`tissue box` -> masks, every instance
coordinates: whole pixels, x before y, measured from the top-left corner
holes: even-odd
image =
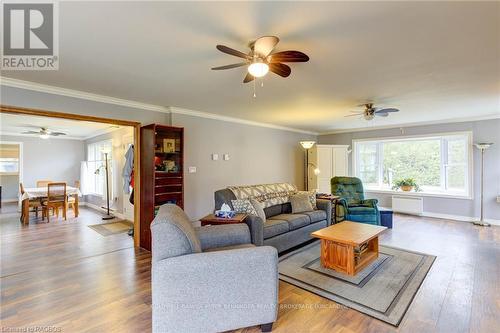
[[[219,218],[232,218],[237,214],[233,211],[228,211],[216,210],[215,212],[215,216]]]

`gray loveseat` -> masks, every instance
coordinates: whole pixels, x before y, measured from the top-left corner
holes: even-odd
[[[181,332],[199,333],[219,332],[257,325],[262,325],[262,331],[270,331],[277,316],[278,276],[276,249],[268,246],[256,248],[251,242],[248,227],[244,224],[211,226],[195,228],[180,207],[170,204],[162,205],[151,226],[152,240],[152,324],[154,333]]]
[[[273,246],[280,252],[301,244],[311,239],[310,234],[315,231],[326,227],[331,224],[331,212],[332,206],[330,201],[326,200],[317,200],[317,210],[296,214],[292,214],[291,204],[289,202],[275,205],[265,208],[266,222],[254,215],[249,215],[245,221],[249,228],[251,233],[252,243],[258,246],[265,245]],[[225,203],[232,207],[231,201],[237,198],[230,189],[223,189],[215,192],[215,210],[219,209]]]

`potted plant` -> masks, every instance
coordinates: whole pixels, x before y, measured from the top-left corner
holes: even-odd
[[[400,179],[395,181],[393,186],[392,189],[395,190],[401,189],[403,191],[408,192],[414,189],[417,193],[420,189],[418,185],[413,178],[403,178],[405,179]]]

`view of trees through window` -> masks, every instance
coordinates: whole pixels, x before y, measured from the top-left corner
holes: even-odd
[[[468,159],[469,137],[467,133],[462,135],[440,136],[424,138],[371,141],[361,141],[355,142],[355,166],[356,174],[368,188],[390,189],[396,180],[406,178],[413,178],[424,192],[453,192],[466,195],[468,184]]]

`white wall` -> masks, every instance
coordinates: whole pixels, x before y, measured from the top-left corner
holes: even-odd
[[[496,203],[496,198],[500,193],[500,119],[477,121],[419,126],[405,127],[403,135],[419,135],[463,131],[473,131],[473,142],[492,142],[495,144],[485,153],[485,169],[484,210],[486,219],[500,220],[500,203]],[[463,199],[432,197],[424,197],[424,211],[429,213],[467,217],[471,218],[480,216],[480,203],[479,199],[480,187],[480,154],[477,149],[471,147],[473,151],[473,199]],[[345,144],[352,145],[352,140],[361,139],[402,136],[399,128],[386,129],[345,133],[318,136],[319,143],[326,144]],[[370,197],[379,199],[381,206],[390,207],[392,194],[368,193]],[[349,169],[352,175],[352,157],[351,155]]]
[[[0,135],[0,141],[14,141],[23,143],[23,152],[22,157],[23,163],[22,176],[22,180],[24,187],[36,187],[36,180],[43,180],[64,181],[71,184],[80,179],[80,163],[84,158],[84,146],[83,141],[63,139],[50,139],[44,140],[37,137],[15,136],[10,136]],[[8,195],[12,196],[12,192]]]
[[[226,122],[178,114],[172,114],[172,126],[184,127],[185,135],[185,209],[191,219],[198,219],[212,212],[214,208],[214,191],[233,185],[258,184],[264,183],[285,182],[296,184],[299,188],[303,187],[303,177],[304,152],[300,146],[299,141],[313,138],[312,136],[293,132]],[[197,166],[197,172],[191,174],[186,172],[189,166]],[[219,153],[219,161],[211,161],[211,153]],[[230,161],[224,161],[222,155],[226,153],[230,155]]]
[[[125,120],[139,121],[144,125],[154,123],[185,127],[185,166],[196,166],[199,171],[195,174],[186,174],[185,209],[191,219],[197,219],[211,212],[214,207],[214,191],[227,186],[275,182],[291,182],[302,188],[303,184],[303,151],[298,144],[299,140],[316,139],[313,136],[294,132],[233,123],[178,114],[171,115],[163,113],[132,108],[15,88],[2,86],[1,94],[2,104],[23,107]],[[210,160],[211,152],[220,154],[227,153],[231,154],[231,160],[226,162],[220,160],[216,162]]]

